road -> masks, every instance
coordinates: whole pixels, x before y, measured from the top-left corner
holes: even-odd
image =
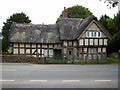
[[[2,80],[0,80],[2,83],[2,88],[118,88],[118,66],[117,64],[109,65],[48,65],[30,64],[3,64],[2,67]]]

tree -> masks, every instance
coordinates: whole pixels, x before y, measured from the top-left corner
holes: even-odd
[[[106,14],[103,16],[102,14],[102,18],[101,16],[100,21],[108,31],[111,35],[114,35],[115,34],[114,27],[115,26],[114,23],[113,19],[108,16]]]
[[[100,21],[105,27],[107,30],[107,22],[108,24],[107,19],[110,19],[110,17],[105,14],[104,16],[103,14],[101,18],[100,16]]]
[[[115,34],[114,35],[112,38],[113,39],[109,42],[108,47],[108,51],[107,49],[108,53],[117,52],[119,52],[120,48],[120,31]]]
[[[114,26],[115,30],[116,33],[120,31],[120,12],[114,17],[114,21],[115,27]]]
[[[71,7],[67,8],[68,12],[68,18],[86,18],[91,15],[92,15],[92,12],[89,11],[89,9],[79,5],[78,5]]]
[[[75,6],[67,8],[68,14],[68,18],[83,18],[83,19],[88,17],[88,16],[92,15],[92,12],[89,11],[89,9],[79,5],[75,5]],[[62,17],[63,15],[63,11],[62,14],[59,16]],[[58,20],[57,18],[57,20],[56,23]]]
[[[112,40],[109,42],[107,51],[109,52],[107,53],[118,52],[120,49],[120,42],[119,44],[120,40],[120,13],[118,14],[113,18],[115,19],[110,18],[106,15],[102,16],[100,20],[102,24],[103,24],[113,37],[112,36]]]
[[[9,46],[10,45],[8,40],[9,36],[9,31],[12,23],[29,23],[32,21],[28,19],[30,18],[27,16],[26,17],[26,13],[25,15],[22,11],[21,13],[16,13],[10,16],[6,21],[5,23],[4,21],[4,26],[2,28],[2,33],[3,37],[2,42],[2,51],[5,52],[8,50]]]
[[[108,8],[115,7],[116,7],[119,2],[119,0],[104,0],[105,1],[103,2],[108,4],[106,5],[110,7]],[[100,1],[104,1],[102,0],[100,0]]]
[[[114,27],[113,31],[114,29],[114,34],[111,41],[110,42],[108,46],[109,49],[111,49],[110,53],[111,52],[118,52],[120,49],[120,13],[118,13],[114,18],[113,22],[114,20]]]

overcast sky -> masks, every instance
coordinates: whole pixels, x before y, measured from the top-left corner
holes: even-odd
[[[18,13],[23,12],[28,15],[31,21],[32,19],[32,23],[35,24],[43,24],[41,23],[48,24],[54,24],[61,13],[63,10],[65,6],[67,8],[75,5],[81,5],[87,8],[89,8],[89,9],[93,14],[94,15],[99,19],[101,15],[107,14],[109,16],[113,18],[113,15],[117,13],[118,11],[118,7],[112,8],[113,9],[108,9],[107,5],[105,3],[101,2],[98,0],[2,0],[0,4],[0,29],[1,29],[3,25],[3,21],[4,23],[8,17],[14,13]]]

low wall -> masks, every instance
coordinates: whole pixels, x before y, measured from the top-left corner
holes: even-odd
[[[29,56],[21,55],[2,55],[2,63],[44,63],[44,58],[38,58]]]
[[[66,58],[42,58],[44,57],[40,58],[30,56],[20,55],[2,55],[2,63],[34,63],[38,64],[39,62],[39,64],[42,63],[47,63],[45,64],[49,63],[47,64],[52,63],[52,64],[57,63],[65,63],[63,64],[68,63],[91,63],[106,62],[107,60],[108,59],[102,60],[76,60],[78,59],[69,60]]]

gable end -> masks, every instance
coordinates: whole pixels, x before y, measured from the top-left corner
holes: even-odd
[[[79,39],[83,36],[85,36],[86,31],[101,31],[103,33],[101,34],[107,37],[111,40],[112,37],[104,26],[97,20],[92,20],[91,22],[83,31],[79,36],[77,39]]]

